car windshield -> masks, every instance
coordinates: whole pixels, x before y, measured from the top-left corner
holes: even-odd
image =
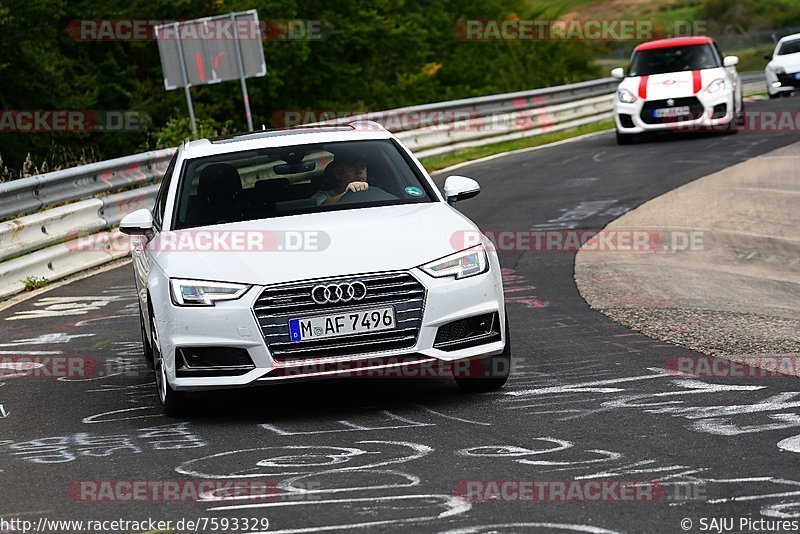
[[[787,55],[791,54],[800,53],[800,39],[796,39],[781,43],[776,55]]]
[[[680,46],[676,47],[636,51],[631,59],[629,76],[645,76],[676,72],[699,70],[720,67],[720,61],[711,44],[702,44],[700,45]]]
[[[187,160],[182,170],[172,228],[179,229],[326,211],[435,201],[435,194],[392,140],[367,140],[291,146],[250,150]]]

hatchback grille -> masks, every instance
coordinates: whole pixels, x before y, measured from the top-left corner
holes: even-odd
[[[699,119],[704,114],[704,108],[700,102],[696,97],[673,98],[671,103],[666,100],[659,100],[647,101],[643,106],[640,116],[643,122],[650,124],[657,124],[672,123],[680,121],[693,120]],[[677,117],[655,117],[653,112],[657,109],[679,107],[685,106],[689,108],[689,115]]]
[[[408,349],[415,346],[421,325],[425,298],[425,288],[409,273],[381,273],[366,275],[357,275],[335,279],[315,280],[271,286],[265,289],[255,303],[254,310],[268,349],[275,360],[299,359],[343,356]],[[383,307],[389,305],[395,308],[396,329],[354,334],[308,341],[290,342],[289,320],[314,316]],[[352,283],[361,281],[366,287],[366,294],[358,301],[319,304],[312,299],[312,289],[318,285]]]

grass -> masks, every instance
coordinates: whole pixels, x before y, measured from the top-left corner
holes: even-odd
[[[430,173],[456,164],[510,151],[539,146],[587,134],[614,128],[614,121],[610,119],[596,123],[582,126],[577,128],[546,134],[497,143],[478,147],[463,149],[453,153],[424,158],[420,161]]]
[[[737,67],[738,72],[763,71],[766,67],[768,61],[763,58],[765,53],[771,53],[775,47],[771,45],[752,48],[742,50],[726,51],[725,53],[729,55],[735,55],[739,57],[740,61]]]
[[[33,276],[30,276],[20,281],[25,285],[25,291],[33,291],[45,287],[49,282],[48,278],[42,277],[38,278]]]

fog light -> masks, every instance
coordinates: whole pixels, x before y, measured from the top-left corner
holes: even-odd
[[[772,82],[772,86],[778,88],[776,87],[781,87],[781,85],[782,85],[780,81],[774,81],[776,82]]]

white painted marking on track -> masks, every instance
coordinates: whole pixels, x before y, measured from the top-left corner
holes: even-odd
[[[418,404],[413,405],[423,410],[433,414],[438,415],[444,418],[460,422],[471,424],[487,426],[492,426],[492,423],[470,420],[457,417],[442,413],[422,405]]]
[[[88,424],[102,423],[118,421],[156,417],[160,417],[161,413],[154,413],[143,415],[135,415],[127,417],[121,417],[97,420],[109,415],[142,410],[151,410],[155,408],[151,406],[142,406],[140,407],[136,407],[117,410],[96,414],[82,419],[82,422]]]

